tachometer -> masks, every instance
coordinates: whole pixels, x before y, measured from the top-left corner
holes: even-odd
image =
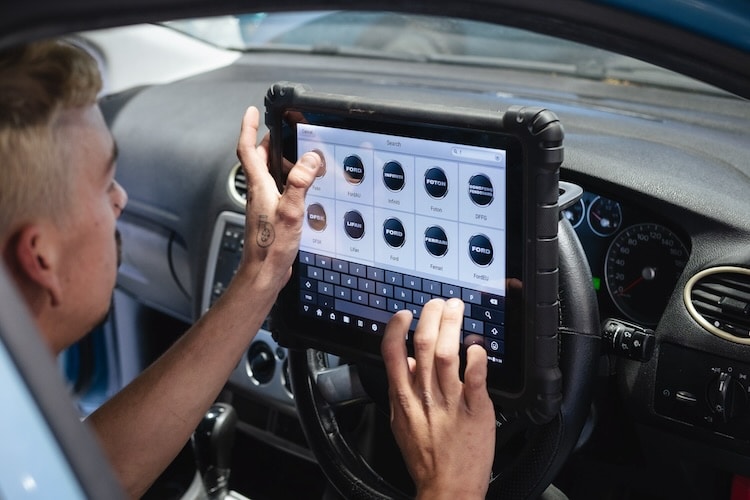
[[[619,202],[599,196],[597,196],[590,204],[587,215],[589,224],[593,232],[599,236],[606,237],[614,234],[619,230],[622,220],[622,210]]]
[[[688,256],[688,250],[675,233],[660,224],[645,223],[628,227],[615,238],[608,249],[605,261],[605,276],[607,288],[612,299],[620,311],[631,320],[646,325],[655,325],[662,314],[679,277],[685,266]]]

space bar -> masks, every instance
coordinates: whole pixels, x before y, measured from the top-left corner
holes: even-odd
[[[349,314],[363,318],[384,323],[388,322],[392,315],[391,312],[378,309],[346,301],[339,299],[335,299],[335,309],[337,312]]]

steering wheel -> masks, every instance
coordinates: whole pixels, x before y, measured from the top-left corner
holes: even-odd
[[[558,229],[560,322],[558,332],[560,347],[559,365],[563,376],[562,406],[553,420],[543,425],[534,425],[518,420],[509,421],[500,412],[497,416],[497,451],[487,498],[510,499],[537,498],[548,487],[574,448],[589,413],[592,390],[600,347],[598,310],[589,267],[581,245],[571,225],[565,218],[561,218]],[[311,449],[328,479],[344,498],[373,499],[409,498],[403,487],[396,487],[375,471],[357,450],[340,424],[336,412],[345,403],[351,403],[362,399],[365,393],[388,411],[385,372],[368,367],[347,365],[333,369],[329,368],[326,355],[318,351],[296,349],[289,352],[289,373],[302,427]]]

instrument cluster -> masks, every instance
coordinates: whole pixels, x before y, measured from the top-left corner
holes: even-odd
[[[655,327],[662,315],[669,299],[689,257],[689,242],[674,225],[660,220],[652,214],[610,198],[586,190],[580,200],[562,212],[577,232],[589,260],[602,318],[621,317],[647,328]]]

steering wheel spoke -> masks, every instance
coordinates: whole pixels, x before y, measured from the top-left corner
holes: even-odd
[[[356,404],[366,403],[372,401],[362,385],[356,365],[346,364],[342,364],[335,367],[319,369],[313,373],[313,379],[318,391],[325,402],[334,408]],[[314,350],[310,356],[317,356]]]

